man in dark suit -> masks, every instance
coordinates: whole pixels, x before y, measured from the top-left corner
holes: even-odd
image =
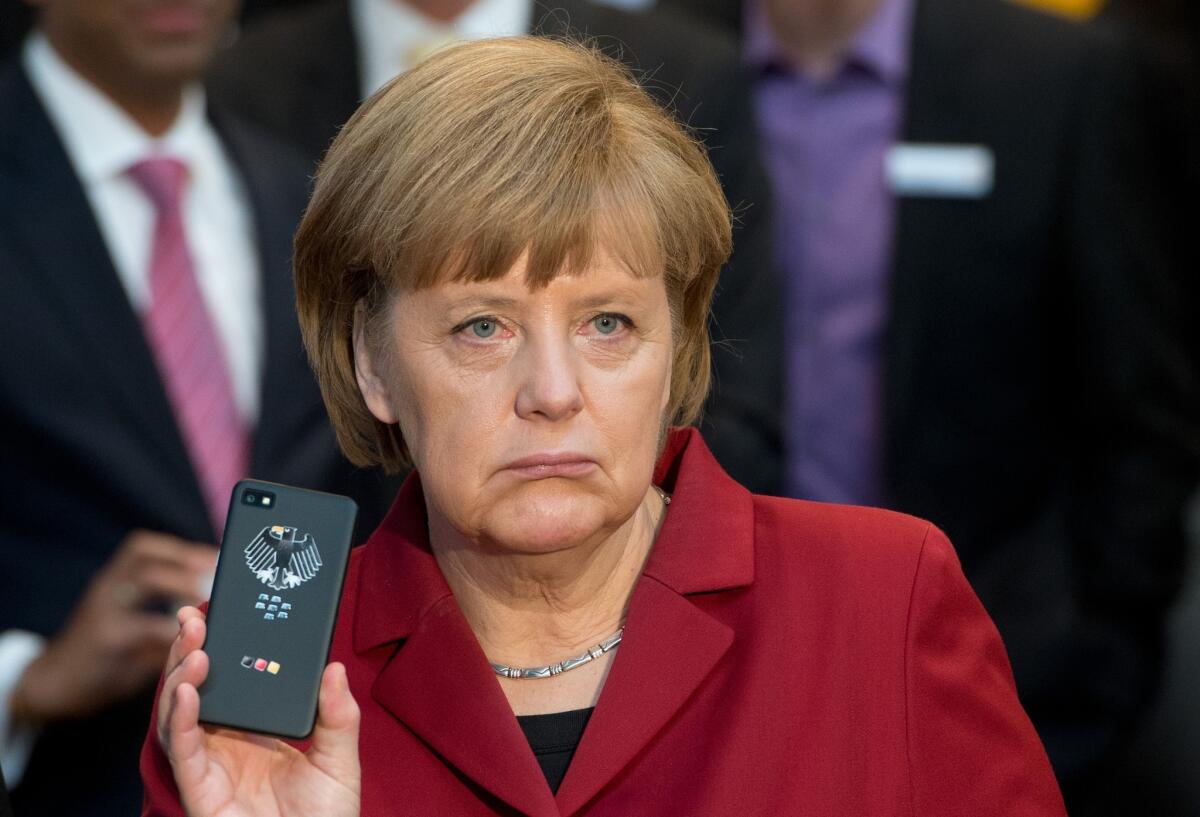
[[[171,609],[206,598],[231,480],[246,476],[354,493],[364,507],[363,525],[373,528],[384,492],[377,476],[355,472],[339,455],[300,343],[291,286],[290,239],[306,198],[302,161],[255,128],[226,116],[208,116],[198,80],[235,10],[235,2],[129,3],[119,0],[46,0],[39,4],[39,25],[17,58],[0,75],[0,252],[6,296],[0,302],[0,644],[0,753],[20,815],[129,815],[141,806],[137,760],[154,684],[177,629]]]
[[[1189,238],[1200,217],[1200,200],[1194,194],[1200,182],[1200,4],[1186,0],[1113,0],[1105,5],[1100,18],[1129,30],[1145,90],[1145,104],[1138,113],[1145,123],[1145,131],[1155,136],[1149,165],[1158,186],[1157,194],[1168,204],[1158,211],[1169,224],[1168,234],[1177,237],[1184,260],[1181,267],[1185,272],[1175,299],[1188,332],[1185,343],[1200,362],[1200,325],[1191,317],[1200,301],[1200,277],[1192,272],[1200,267],[1200,245]]]
[[[787,429],[790,491],[809,497],[883,504],[934,520],[954,539],[968,575],[1006,639],[1024,703],[1041,734],[1072,804],[1150,704],[1160,670],[1163,619],[1180,581],[1184,552],[1180,509],[1195,480],[1197,406],[1193,379],[1164,302],[1177,284],[1166,279],[1179,266],[1157,231],[1160,196],[1139,164],[1148,155],[1127,107],[1130,74],[1120,45],[1106,29],[1060,21],[999,0],[766,0],[744,17],[747,60],[756,73],[756,113],[777,198],[778,241],[790,317]]]
[[[579,0],[548,3],[517,0],[327,0],[262,20],[244,33],[232,50],[217,60],[208,83],[214,98],[299,145],[315,164],[360,101],[430,48],[453,39],[538,32],[550,35],[580,34],[595,38],[600,46],[651,77],[650,86],[708,145],[711,158],[738,217],[734,254],[720,284],[714,305],[715,383],[704,426],[706,438],[724,466],[743,484],[762,493],[777,493],[782,486],[779,429],[780,381],[775,352],[779,336],[778,283],[770,260],[769,195],[758,157],[745,80],[733,38],[670,13],[630,14]]]

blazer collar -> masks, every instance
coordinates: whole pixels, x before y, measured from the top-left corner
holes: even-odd
[[[736,588],[751,584],[754,577],[753,542],[753,506],[751,494],[724,472],[694,428],[672,430],[655,473],[655,481],[672,499],[644,573],[680,594],[695,594]]]
[[[419,476],[414,475],[405,483],[388,517],[364,548],[355,603],[354,646],[359,653],[403,639],[373,684],[372,697],[470,781],[524,814],[542,817],[571,814],[585,807],[674,718],[734,642],[734,632],[687,597],[745,586],[753,581],[753,509],[751,495],[722,472],[694,429],[672,432],[655,476],[673,498],[647,566],[632,595],[624,639],[587,730],[557,797],[553,796],[484,655],[435,563],[429,547]]]
[[[412,634],[421,620],[439,601],[452,595],[436,563],[429,544],[425,504],[419,475],[414,470],[405,481],[385,519],[364,545],[354,612],[354,648],[360,653],[384,644],[401,640]]]

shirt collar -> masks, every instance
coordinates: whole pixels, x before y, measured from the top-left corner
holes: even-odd
[[[166,133],[157,139],[147,133],[127,114],[106,95],[68,65],[41,32],[35,32],[27,40],[22,55],[23,65],[36,92],[61,138],[76,171],[85,187],[122,175],[136,162],[154,155],[169,155],[184,161],[191,169],[202,162],[203,138],[207,127],[204,91],[197,85],[186,89],[178,117]]]
[[[908,79],[914,0],[883,0],[877,11],[852,40],[843,59],[843,67],[853,64],[861,66],[887,84],[899,87]],[[775,39],[761,4],[752,2],[747,4],[746,13],[744,56],[745,62],[753,68],[760,71],[776,68],[803,74],[800,70],[793,67]]]
[[[529,0],[476,0],[459,17],[448,23],[437,21],[424,15],[401,0],[350,0],[350,10],[352,23],[360,49],[360,65],[364,96],[369,96],[397,75],[411,68],[433,50],[450,42],[526,34],[530,30],[533,6]]]

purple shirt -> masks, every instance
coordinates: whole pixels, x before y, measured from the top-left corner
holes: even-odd
[[[913,0],[885,0],[853,42],[839,67],[828,78],[811,78],[792,65],[775,43],[764,15],[752,5],[747,16],[745,58],[754,70],[756,119],[775,197],[776,258],[785,280],[786,405],[785,422],[789,494],[824,501],[882,504],[882,420],[883,342],[887,316],[895,206],[885,181],[884,157],[900,136],[908,64]]]

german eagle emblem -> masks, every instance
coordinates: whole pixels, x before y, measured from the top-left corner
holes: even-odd
[[[245,549],[246,560],[249,567],[258,579],[272,589],[281,590],[294,588],[314,577],[323,563],[314,538],[308,533],[300,533],[296,527],[279,525],[265,527]]]

